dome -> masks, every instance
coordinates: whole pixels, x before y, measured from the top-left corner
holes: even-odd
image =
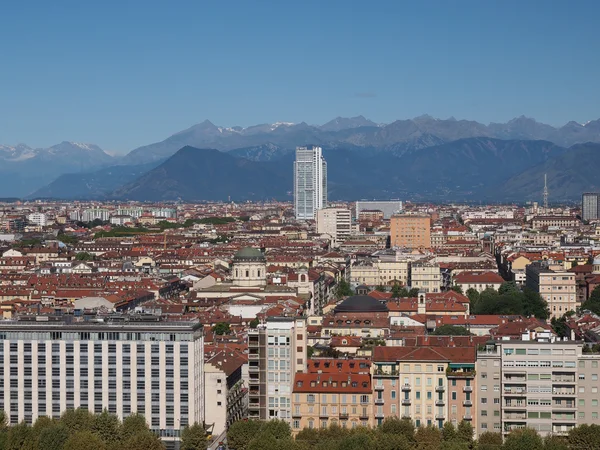
[[[258,260],[262,261],[266,260],[263,254],[259,249],[250,247],[245,247],[238,251],[234,256],[234,260],[241,260],[258,261]]]
[[[371,313],[378,312],[388,312],[387,306],[376,299],[367,295],[357,295],[349,297],[345,300],[334,309],[334,313],[348,313],[367,312]]]

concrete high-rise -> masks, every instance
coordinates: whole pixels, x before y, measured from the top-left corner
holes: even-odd
[[[298,147],[296,150],[296,159],[294,163],[294,207],[296,219],[301,220],[311,220],[315,219],[316,211],[327,206],[327,165],[322,155],[322,148],[314,146],[310,148],[306,147]]]
[[[416,249],[421,248],[427,248],[431,247],[431,239],[430,234],[431,220],[430,216],[424,215],[415,215],[404,214],[391,216],[390,225],[390,242],[392,247]]]
[[[600,218],[600,193],[584,193],[582,196],[582,220],[594,220]]]
[[[351,211],[346,208],[324,208],[317,211],[317,232],[321,234],[325,234],[330,236],[333,246],[336,247],[342,242],[348,239],[351,233]]]

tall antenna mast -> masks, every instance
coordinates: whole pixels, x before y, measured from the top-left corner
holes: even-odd
[[[544,181],[543,200],[544,208],[546,211],[544,212],[547,212],[548,206],[548,195],[547,180],[547,176],[545,173],[544,177]]]

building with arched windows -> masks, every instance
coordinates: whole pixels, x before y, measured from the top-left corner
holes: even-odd
[[[266,258],[260,250],[255,248],[246,247],[237,252],[233,257],[232,274],[232,281],[235,286],[249,287],[262,286],[266,285]]]

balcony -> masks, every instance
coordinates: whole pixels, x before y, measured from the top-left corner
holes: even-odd
[[[564,404],[553,404],[552,407],[553,409],[560,410],[565,410],[563,409],[571,410],[576,408],[576,405],[573,403],[566,403]]]
[[[260,407],[260,403],[257,401],[249,401],[248,407],[251,408],[258,408]]]
[[[411,385],[407,383],[406,383],[402,385],[402,391],[410,391],[411,389]]]
[[[250,364],[248,368],[250,373],[255,373],[259,372],[260,369],[258,365],[255,366],[251,365]]]
[[[521,410],[525,410],[527,406],[526,405],[525,403],[505,403],[504,407],[507,408],[517,409]]]
[[[463,388],[463,392],[471,392],[473,391],[473,387],[469,385],[470,386],[464,386]]]
[[[555,396],[576,396],[576,392],[575,389],[564,389],[554,388],[553,391],[552,395]]]
[[[471,414],[467,414],[463,416],[463,420],[470,421],[472,420],[472,416]]]
[[[463,402],[463,406],[468,407],[472,406],[473,404],[471,400],[464,400]]]
[[[507,413],[509,414],[505,414],[504,419],[506,421],[522,421],[526,419],[526,414],[522,413]]]
[[[259,358],[259,354],[257,353],[252,353],[248,354],[248,359],[251,360],[258,360]]]
[[[411,404],[411,400],[406,398],[404,398],[401,400],[401,404],[404,405],[409,405]]]
[[[376,412],[375,417],[378,418],[384,418],[385,416],[386,415],[382,412]]]
[[[445,420],[445,415],[443,414],[436,414],[435,419],[438,420]]]
[[[374,390],[377,391],[382,391],[384,390],[384,386],[383,385],[375,384],[374,386]]]
[[[394,369],[383,370],[382,368],[378,368],[374,370],[374,375],[380,377],[398,377],[399,375],[399,371],[394,368]]]
[[[438,392],[443,392],[445,391],[445,387],[443,386],[436,386],[435,391]]]
[[[320,418],[323,419],[327,419],[329,416],[330,415],[326,412],[321,411],[321,413],[319,415]]]
[[[446,402],[444,401],[446,400],[442,400],[438,399],[437,401],[436,399],[435,405],[438,406],[444,406]]]
[[[346,412],[343,412],[339,413],[339,419],[342,420],[347,420],[349,416],[350,415]]]
[[[446,376],[449,378],[474,378],[476,374],[475,369],[471,367],[467,367],[457,368],[448,367],[446,370]]]
[[[522,397],[526,396],[526,389],[524,388],[512,388],[514,389],[508,388],[504,388],[504,395],[513,396],[517,396]]]
[[[384,403],[384,399],[382,398],[375,398],[375,404],[378,405],[383,405]]]

